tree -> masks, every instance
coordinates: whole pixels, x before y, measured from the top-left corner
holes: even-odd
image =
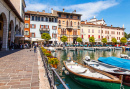
[[[102,41],[103,43],[107,43],[107,39],[105,38],[103,38]]]
[[[51,38],[51,36],[47,33],[42,33],[42,34],[41,38],[45,40],[45,41],[49,41]]]
[[[112,40],[111,40],[113,44],[117,43],[117,39],[116,38],[112,38]]]
[[[127,42],[127,39],[124,37],[123,36],[120,40],[120,42],[124,44],[125,43]]]
[[[95,41],[95,38],[94,37],[90,37],[89,40],[89,42],[92,42],[92,46]]]
[[[125,31],[124,34],[125,32],[125,38],[129,39],[128,38],[128,35]]]
[[[67,37],[66,36],[62,36],[61,41],[65,43],[67,41]]]
[[[82,42],[82,38],[79,37],[75,40],[80,43]]]

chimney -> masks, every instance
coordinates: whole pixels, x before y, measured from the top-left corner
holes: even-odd
[[[76,10],[73,11],[76,12]]]
[[[102,20],[103,22],[103,17]]]
[[[87,24],[87,20],[86,19],[85,24]]]
[[[42,10],[43,13],[45,13],[45,10]]]
[[[63,13],[65,9],[63,7]]]
[[[111,27],[113,26],[112,24]]]
[[[124,28],[124,23],[123,26],[122,28]]]
[[[53,15],[53,8],[51,8],[51,12]]]

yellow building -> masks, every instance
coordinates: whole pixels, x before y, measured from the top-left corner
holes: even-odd
[[[76,14],[76,10],[75,9],[72,13],[64,12],[64,8],[63,11],[58,11],[52,10],[52,13],[54,13],[58,14],[58,39],[60,43],[61,41],[61,39],[63,35],[66,36],[67,36],[68,40],[67,42],[70,43],[75,43],[76,39],[79,37],[81,37],[80,32],[80,28],[81,18],[81,14]]]

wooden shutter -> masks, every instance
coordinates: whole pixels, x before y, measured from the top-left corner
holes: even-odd
[[[41,24],[40,27],[41,29]]]
[[[30,28],[32,28],[32,24],[30,24]]]
[[[36,28],[36,24],[34,24],[34,28]]]
[[[48,28],[49,30],[49,26],[48,24]]]
[[[56,33],[56,37],[57,39],[57,35]]]
[[[32,33],[30,33],[30,37],[32,37]]]
[[[57,27],[56,25],[56,29],[57,31]]]
[[[53,35],[52,33],[52,37],[53,39]]]
[[[52,30],[53,28],[55,26],[52,26]]]
[[[35,38],[35,34],[34,32],[34,36]]]
[[[47,28],[45,26],[47,25],[44,25],[44,28]]]

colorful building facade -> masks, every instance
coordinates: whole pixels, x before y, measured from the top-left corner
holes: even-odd
[[[92,37],[96,38],[95,39],[95,42],[101,42],[102,38],[106,38],[107,40],[107,42],[113,42],[111,40],[113,39],[111,38],[116,38],[118,43],[119,41],[120,43],[120,40],[123,36],[124,38],[124,31],[125,29],[123,24],[123,27],[114,27],[111,25],[112,26],[107,26],[107,25],[103,19],[102,20],[98,20],[94,17],[92,20],[91,18],[89,22],[85,21],[82,21],[81,24],[81,34],[83,37],[83,42],[89,42],[89,38]]]
[[[52,12],[58,15],[58,39],[60,44],[61,42],[62,35],[63,36],[67,36],[68,40],[66,41],[69,43],[75,43],[77,38],[80,37],[81,37],[80,32],[80,28],[81,18],[81,14],[76,14],[76,10],[75,9],[72,13],[64,12],[64,8],[63,11],[56,11],[52,9]]]
[[[25,14],[25,27],[24,34],[26,38],[25,38],[26,40],[37,41],[42,40],[41,38],[41,34],[44,33],[49,33],[51,37],[51,39],[49,41],[53,43],[57,43],[58,41],[57,37],[58,33],[57,31],[58,25],[58,21],[57,23],[58,19],[58,16],[54,14],[50,13],[45,13],[44,9],[42,12],[31,11],[27,11]]]

